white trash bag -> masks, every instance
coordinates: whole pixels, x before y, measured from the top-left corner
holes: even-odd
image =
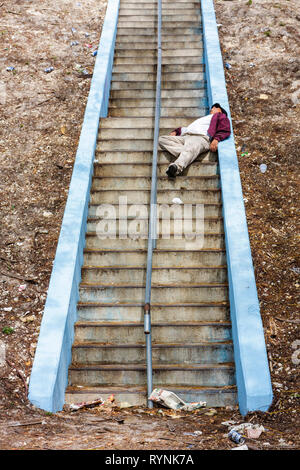
[[[199,408],[206,406],[206,402],[202,402],[186,403],[173,392],[161,389],[154,389],[148,399],[167,408],[174,409],[172,410],[192,411]]]

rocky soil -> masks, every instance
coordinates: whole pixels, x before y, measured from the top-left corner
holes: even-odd
[[[79,137],[95,59],[91,53],[97,49],[106,7],[106,0],[55,0],[7,0],[0,3],[1,30],[0,87],[0,209],[1,213],[0,266],[0,449],[230,449],[237,446],[227,438],[228,426],[224,422],[260,424],[265,428],[259,438],[245,439],[249,449],[299,449],[299,365],[300,359],[299,304],[300,267],[299,250],[299,169],[300,53],[299,38],[300,16],[298,0],[280,0],[276,2],[264,0],[215,0],[215,5],[244,196],[252,253],[274,391],[274,401],[268,413],[252,413],[243,418],[236,409],[202,409],[188,414],[159,409],[128,408],[120,409],[110,403],[91,409],[72,412],[68,409],[54,415],[36,409],[27,401],[27,388],[62,218]]]

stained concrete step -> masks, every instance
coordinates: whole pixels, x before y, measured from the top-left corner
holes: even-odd
[[[171,286],[152,286],[152,303],[168,303],[167,300],[171,303],[186,303],[221,302],[227,301],[228,292],[228,288],[227,284],[201,284],[197,285],[190,285],[189,287]],[[144,287],[130,285],[126,286],[112,286],[85,284],[80,284],[80,302],[95,302],[110,303],[114,302],[123,303],[140,303],[144,302],[145,291]],[[184,248],[182,242],[180,247]]]
[[[147,1],[143,2],[135,1],[120,2],[120,8],[119,12],[125,12],[129,10],[137,11],[141,11],[150,10],[157,11],[157,1]],[[190,1],[182,2],[176,1],[171,3],[173,5],[168,5],[169,2],[162,2],[162,12],[168,12],[166,13],[174,12],[175,15],[178,8],[185,9],[200,10],[200,2],[196,2]]]
[[[149,204],[151,195],[150,190],[99,190],[97,191],[93,189],[91,193],[91,197],[90,202],[93,204],[115,204],[119,202],[130,204]],[[181,201],[185,204],[221,203],[221,193],[219,188],[210,188],[196,191],[187,191],[183,192],[162,190],[160,193],[159,203],[164,204],[173,205],[173,199],[182,197]],[[188,210],[192,210],[189,208],[179,209],[179,214],[184,213],[188,214]],[[219,221],[213,222],[208,225],[211,227],[219,225]],[[126,198],[121,201],[121,197]],[[99,184],[101,187],[101,178]],[[207,225],[210,221],[206,221]]]
[[[193,344],[201,342],[222,342],[231,340],[231,326],[230,322],[185,322],[187,321],[175,322],[171,320],[167,323],[156,323],[152,322],[151,331],[153,343],[186,343]],[[75,322],[75,342],[96,342],[106,344],[118,344],[126,342],[126,344],[137,344],[135,343],[145,344],[144,323],[107,322],[105,320],[97,322]]]
[[[151,139],[153,144],[154,133],[154,129],[150,128],[134,128],[125,128],[121,129],[115,128],[100,128],[98,135],[98,140],[102,141],[107,140],[118,140],[122,141],[127,140],[144,140]],[[124,102],[132,107],[138,106],[144,108],[150,105],[153,106],[152,100],[131,100],[123,99],[121,100],[115,100],[117,103],[110,104],[111,108],[115,107],[118,108]],[[197,102],[198,102],[200,107],[204,100],[200,98],[201,99],[191,99],[191,108],[194,104],[196,108]],[[160,131],[160,135],[167,135],[171,132],[167,129],[161,127]],[[170,105],[173,106],[177,104],[174,100],[170,100]],[[148,101],[149,103],[145,102]]]
[[[200,218],[202,212],[199,212],[199,219],[191,218],[192,210],[188,211],[177,212],[177,215],[183,215],[182,219],[173,219],[171,211],[167,210],[164,219],[158,220],[157,227],[157,239],[179,238],[184,238],[190,234],[202,234],[209,235],[224,234],[223,220],[214,218],[210,219]],[[103,218],[89,218],[87,224],[87,232],[90,236],[93,234],[102,237],[104,236],[112,238],[139,238],[148,239],[148,221],[146,218],[137,220],[121,221],[114,218],[107,218],[104,214]]]
[[[115,220],[117,225],[119,220],[138,221],[142,219],[148,220],[149,213],[147,207],[143,204],[125,205],[127,204],[113,204],[109,205],[105,208],[104,204],[89,204],[88,216],[89,218],[102,217]],[[180,209],[182,205],[178,205],[178,208],[170,208],[162,207],[159,203],[157,208],[158,218],[166,218],[168,215],[168,210],[170,210],[170,217],[177,219],[182,219],[184,214],[184,209]],[[222,216],[222,203],[209,204],[205,203],[203,204],[204,218],[217,217]],[[203,215],[202,209],[192,204],[191,212],[189,213],[190,217],[195,218]],[[197,178],[193,180],[197,183]],[[139,247],[135,247],[136,250]]]
[[[147,81],[156,83],[156,73],[152,72],[153,73],[145,73],[131,72],[130,70],[126,73],[112,73],[112,81],[121,82],[119,81],[132,82]],[[204,72],[163,72],[162,75],[162,82],[166,81],[170,82],[182,80],[183,82],[187,81],[191,81],[204,80]]]
[[[157,54],[156,50],[146,50],[132,49],[129,44],[127,49],[117,49],[116,47],[115,54],[116,58],[126,57],[137,58],[141,57],[154,58],[157,60]],[[171,49],[162,49],[162,58],[173,57],[177,58],[178,56],[191,57],[196,57],[201,58],[203,55],[203,50],[200,46],[196,49],[192,48],[175,49],[177,50]]]
[[[146,178],[150,178],[152,173],[152,163],[96,163],[94,165],[94,173],[95,177],[119,178],[128,179],[128,186],[119,189],[130,189],[130,179],[139,177]],[[157,168],[157,177],[167,179],[172,184],[171,188],[177,188],[176,184],[180,185],[183,184],[187,176],[191,178],[200,177],[209,177],[219,175],[219,168],[218,163],[214,161],[204,160],[200,161],[199,159],[193,162],[189,167],[185,168],[181,175],[171,179],[166,177],[166,171],[169,165],[165,163],[158,163]],[[137,139],[135,148],[129,148],[134,146],[134,142],[126,141],[121,146],[121,141],[119,141],[119,149],[126,151],[137,150],[138,146],[142,147],[146,146],[145,142],[149,143],[152,141],[138,141]],[[112,148],[106,149],[104,147],[118,147],[118,141],[101,141],[101,151],[110,150]],[[120,147],[127,146],[128,148],[120,149],[120,148]],[[188,189],[184,184],[181,188]],[[195,187],[191,186],[190,189],[196,189]],[[174,156],[171,161],[175,160]],[[111,190],[115,187],[111,186]],[[157,189],[165,189],[164,187]],[[169,187],[167,183],[166,187]]]
[[[92,182],[91,195],[91,203],[95,204],[96,203],[116,203],[120,200],[120,196],[126,196],[128,204],[140,204],[149,203],[150,199],[151,180],[144,176],[141,182],[138,177],[135,182],[134,179],[130,179],[126,188],[125,189],[122,181],[122,188],[118,188],[117,182],[111,186],[107,183],[108,188],[104,189],[103,186],[103,178],[99,177],[94,177]],[[175,188],[172,180],[168,179],[163,188],[158,190],[157,194],[159,203],[165,203],[172,204],[173,198],[181,198],[182,202],[192,204],[196,203],[203,199],[204,194],[200,193],[206,191],[219,190],[220,186],[219,182],[219,178],[216,174],[212,176],[204,177],[198,180],[199,185],[196,190],[181,187]],[[132,183],[134,183],[135,188],[131,188]]]
[[[154,129],[154,120],[151,118],[139,117],[141,118],[116,118],[108,117],[110,118],[101,119],[100,124],[100,129],[138,129]],[[160,134],[162,134],[162,129],[174,129],[181,126],[186,126],[192,122],[194,118],[185,118],[172,117],[168,118],[160,118]],[[116,96],[112,99],[125,98],[130,98],[125,95],[118,97]],[[186,98],[195,99],[200,98],[200,96],[191,96]],[[173,99],[177,98],[176,96],[172,96]],[[185,90],[191,92],[195,90]]]
[[[122,1],[120,4],[119,14],[126,14],[127,11],[141,12],[148,11],[152,11],[157,12],[157,2],[152,1],[144,2],[138,2],[130,1],[123,3]],[[169,14],[173,12],[174,14],[178,15],[177,9],[181,9],[185,11],[188,10],[193,11],[200,10],[200,3],[191,1],[184,2],[180,2],[174,1],[176,2],[172,2],[172,7],[171,9],[167,2],[162,2],[162,13],[166,13]]]
[[[134,30],[135,28],[140,30],[146,28],[152,29],[154,33],[157,29],[157,19],[153,19],[149,18],[144,20],[140,20],[137,18],[132,20],[130,19],[127,20],[119,19],[117,31],[119,32],[123,29]],[[169,32],[167,31],[173,32],[177,29],[181,28],[185,29],[190,28],[200,28],[201,22],[200,16],[195,14],[195,19],[179,20],[166,20],[162,19],[162,27],[164,31]]]
[[[153,152],[149,151],[139,151],[135,152],[125,151],[96,151],[95,158],[95,163],[104,164],[115,163],[124,163],[124,162],[132,164],[137,163],[141,163],[148,164],[152,162],[153,156]],[[163,151],[158,151],[158,163],[168,164],[173,161],[173,157],[167,152]],[[206,161],[217,162],[217,153],[208,152],[202,155],[196,160],[193,162],[200,161]],[[216,176],[212,176],[211,178],[216,178]],[[201,185],[198,189],[202,189]]]
[[[217,174],[206,176],[186,176],[190,170],[185,170],[185,173],[173,179],[163,176],[158,178],[158,188],[157,192],[158,200],[158,204],[166,203],[172,204],[173,198],[170,198],[170,191],[175,191],[174,197],[179,197],[185,203],[191,203],[200,202],[194,196],[194,191],[215,190],[219,188],[219,178]],[[115,204],[118,203],[122,204],[129,203],[129,199],[133,200],[134,195],[130,196],[130,192],[142,190],[149,191],[151,187],[151,180],[150,176],[146,177],[93,177],[92,190],[92,195],[91,204],[100,204],[104,202],[99,199],[99,195],[93,193],[97,191],[111,191],[128,192],[128,195],[122,194],[127,197],[127,201],[121,202],[120,197],[111,203]],[[189,187],[187,179],[191,178],[191,184]],[[139,201],[135,201],[134,204],[143,204]],[[168,192],[164,196],[164,191]],[[204,200],[204,203],[209,202]],[[142,197],[146,198],[146,195]]]
[[[199,108],[208,108],[208,102],[207,98],[184,98],[175,100],[172,98],[168,99],[162,99],[161,104],[162,108],[188,108],[189,111],[192,108],[196,108],[199,116]],[[143,110],[146,108],[155,108],[155,103],[153,99],[137,98],[131,99],[119,98],[117,99],[113,98],[109,102],[110,109],[121,108],[143,108]],[[148,129],[145,129],[145,135],[149,134],[150,136],[154,132],[150,129],[151,134],[150,134]],[[141,130],[139,130],[140,133],[136,135],[138,139],[140,134],[143,139],[144,137],[141,133]],[[120,134],[120,138],[126,135],[124,132]]]
[[[67,404],[92,401],[102,397],[105,401],[113,394],[115,399],[115,404],[120,405],[125,402],[135,406],[143,407],[147,401],[147,390],[145,386],[139,386],[132,384],[128,386],[125,385],[121,387],[115,386],[88,387],[78,386],[68,387],[66,393],[65,399]],[[215,387],[183,386],[179,387],[175,385],[163,384],[155,383],[154,386],[158,388],[163,388],[173,392],[187,403],[192,402],[206,402],[206,407],[216,407],[235,406],[237,401],[237,393],[236,386]]]
[[[151,177],[152,173],[152,164],[137,163],[131,164],[125,163],[119,164],[110,163],[106,164],[94,163],[94,175],[97,177],[124,177],[132,178],[143,177]],[[199,176],[214,176],[218,174],[218,166],[217,162],[209,161],[196,161],[183,171],[182,175],[188,175],[192,177]],[[138,147],[144,148],[148,146],[150,147],[151,140],[122,141],[114,140],[110,141],[100,141],[101,150],[113,150],[111,147],[119,147],[118,150],[137,150]],[[165,173],[168,167],[168,164],[160,163],[157,166],[157,176],[166,177]],[[178,176],[178,177],[181,184],[183,179]],[[175,177],[174,186],[177,179]],[[109,147],[108,149],[104,147]]]
[[[186,56],[183,54],[176,57],[168,57],[164,56],[162,59],[162,66],[167,65],[183,65],[188,64],[186,65],[197,64],[203,64],[204,60],[202,56]],[[130,57],[126,56],[124,57],[119,57],[115,58],[114,63],[116,65],[122,65],[126,64],[131,65],[137,64],[135,65],[152,65],[157,63],[156,57],[147,57],[142,56],[138,57]],[[182,87],[178,82],[178,89],[182,89]]]
[[[164,30],[161,37],[173,35],[175,40],[182,36],[189,35],[195,36],[199,34],[199,38],[202,33],[202,29],[196,25],[188,27],[183,25],[180,27],[176,27],[171,28],[170,26],[164,26]],[[152,37],[157,36],[157,27],[141,27],[141,24],[140,27],[118,27],[117,34],[117,38],[119,39],[123,36],[133,35],[137,36],[141,35],[142,36],[148,35]]]
[[[224,234],[204,233],[200,231],[195,234],[190,232],[190,230],[187,230],[182,233],[171,232],[168,238],[159,238],[157,241],[157,245],[158,249],[168,249],[171,247],[174,249],[181,249],[194,250],[214,248],[225,248]],[[139,232],[141,229],[141,221],[137,220],[133,220],[128,223],[128,231],[130,234],[131,238],[121,239],[116,237],[116,236],[113,232],[111,237],[107,234],[103,234],[100,230],[96,233],[92,232],[86,234],[86,247],[89,249],[119,249],[123,250],[132,249],[145,249],[147,245],[147,238],[140,238]],[[117,223],[113,220],[109,227],[117,227]],[[145,220],[145,226],[147,223]]]
[[[132,27],[132,32],[122,29],[117,31],[116,42],[123,42],[132,43],[140,41],[147,41],[147,37],[151,43],[157,43],[157,26],[153,35],[153,30],[152,29],[149,35],[149,29],[140,27],[139,29],[135,28],[134,30]],[[182,34],[178,35],[172,30],[163,28],[161,34],[161,40],[162,46],[171,41],[178,41],[186,43],[192,41],[200,41],[203,45],[203,36],[201,28],[196,27],[198,28],[191,30],[191,28],[184,32],[184,28],[182,28]],[[123,33],[127,31],[128,35]]]
[[[156,64],[128,64],[124,65],[113,65],[113,73],[126,73],[130,72],[135,73],[156,73],[157,69]],[[171,72],[174,73],[191,72],[204,73],[204,64],[193,64],[187,65],[189,64],[182,65],[166,64],[162,66],[162,74]]]
[[[127,15],[121,14],[119,16],[118,27],[126,26],[130,27],[135,26],[142,27],[147,24],[149,27],[153,27],[157,26],[157,15],[150,11],[147,15],[146,9],[143,14],[139,14],[136,12],[130,15],[128,13]],[[193,11],[189,13],[185,10],[180,16],[180,21],[178,21],[178,14],[171,15],[166,13],[162,14],[162,28],[167,25],[174,23],[175,28],[180,22],[179,26],[183,24],[184,26],[195,25],[193,24],[199,25],[201,22],[201,16],[199,12]]]
[[[162,49],[170,49],[174,44],[174,48],[183,49],[193,47],[203,47],[202,37],[201,35],[187,36],[181,36],[176,39],[173,34],[170,36],[163,36],[161,41]],[[140,44],[145,44],[149,45],[154,48],[157,48],[157,36],[141,35],[130,35],[126,36],[122,35],[116,37],[116,47],[128,45],[133,45],[134,49],[135,48],[141,49]]]
[[[161,91],[161,95],[162,99],[167,98],[196,98],[203,97],[207,96],[205,88],[189,89],[182,89],[175,90],[177,89],[165,89]],[[110,97],[111,99],[130,98],[135,98],[137,95],[137,90],[111,90]],[[138,98],[155,98],[155,94],[156,92],[153,88],[148,90],[138,90]],[[113,118],[104,118],[99,122],[107,121]],[[138,119],[143,119],[142,117]],[[144,119],[149,119],[148,117]]]
[[[165,33],[163,29],[162,33],[161,40],[162,49],[169,49],[172,43],[176,44],[176,49],[183,50],[190,47],[188,46],[194,42],[195,47],[203,49],[203,40],[202,35],[197,31],[193,34],[185,34],[177,35],[172,32]],[[126,35],[122,32],[117,34],[115,46],[123,45],[127,44],[129,49],[131,44],[147,43],[153,45],[157,44],[157,31],[150,35],[147,29],[141,29],[139,30],[135,29],[130,35],[130,33]],[[180,48],[178,45],[180,42],[182,45]]]
[[[231,341],[217,343],[201,342],[197,344],[176,343],[172,344],[168,343],[152,343],[152,359],[155,363],[164,364],[176,364],[180,363],[185,364],[226,363],[233,362],[233,346]],[[126,364],[146,364],[146,351],[145,344],[109,344],[77,342],[73,344],[72,353],[72,362],[90,365],[119,364],[121,356]]]
[[[218,364],[166,365],[161,364],[159,365],[153,364],[153,382],[178,386],[182,385],[197,386],[226,386],[235,384],[235,379],[234,364]],[[146,367],[142,365],[113,365],[108,365],[97,366],[77,365],[71,365],[69,369],[69,385],[79,384],[91,386],[102,385],[130,385],[134,384],[143,385],[146,380]]]
[[[190,268],[182,267],[178,268],[170,267],[152,269],[152,279],[154,283],[160,283],[166,285],[170,285],[177,282],[182,286],[186,284],[188,285],[194,282],[221,283],[227,282],[227,268],[223,266],[212,266],[208,267],[200,267]],[[128,278],[132,283],[146,282],[146,267],[134,267],[130,268],[126,267],[117,267],[111,268],[93,266],[95,267],[82,266],[82,282],[88,283],[117,284],[117,285],[128,284]]]
[[[171,321],[174,322],[179,322],[183,320],[187,322],[227,322],[230,320],[229,315],[229,307],[228,302],[212,302],[208,303],[188,304],[157,304],[151,303],[151,318],[154,323]],[[112,303],[114,304],[95,302],[97,303],[83,302],[79,302],[77,307],[78,317],[78,321],[88,322],[86,321],[99,322],[108,317],[110,322],[144,322],[144,304],[124,303]]]
[[[143,108],[135,107],[113,108],[111,107],[109,111],[109,117],[155,117],[155,108]],[[208,109],[199,108],[199,107],[190,108],[162,107],[161,110],[161,117],[172,117],[176,116],[181,117],[193,117],[193,121],[199,117],[199,112],[201,115],[208,114]],[[129,86],[135,82],[115,82],[117,88],[119,86],[121,87],[118,89],[132,88]],[[147,82],[149,87],[151,83]]]
[[[130,7],[120,6],[119,12],[119,18],[124,21],[127,17],[138,16],[139,18],[144,16],[146,17],[152,17],[157,18],[158,10],[156,7],[152,7],[147,4],[144,9],[138,7],[136,8],[128,6]],[[171,10],[168,8],[162,6],[162,18],[166,20],[171,21],[178,18],[178,13],[176,10],[180,4],[177,4],[177,8],[173,5]],[[193,4],[191,4],[183,9],[181,17],[182,21],[185,16],[192,18],[195,13],[200,17],[200,8],[194,8]]]
[[[210,249],[212,250],[202,250],[197,252],[167,250],[164,251],[154,250],[153,257],[153,268],[157,269],[169,267],[179,267],[194,268],[198,266],[207,266],[205,267],[226,265],[226,254],[225,250],[218,249],[218,250]],[[110,250],[106,251],[94,251],[84,250],[84,266],[93,266],[106,268],[111,267],[126,267],[130,268],[136,265],[141,266],[146,266],[147,254],[147,250],[133,251],[114,251]]]
[[[149,38],[154,39],[154,38],[147,36],[137,35],[139,36],[132,36],[133,40],[131,42],[124,40],[124,36],[121,36],[116,39],[115,47],[115,51],[126,49],[130,49],[130,45],[133,48],[130,50],[150,50],[157,51],[157,38],[155,42],[155,40],[149,41]],[[171,40],[165,40],[169,38],[168,37],[163,41],[161,47],[163,51],[170,50],[174,50],[201,49],[203,52],[203,44],[199,36],[196,35],[192,38],[179,38]]]

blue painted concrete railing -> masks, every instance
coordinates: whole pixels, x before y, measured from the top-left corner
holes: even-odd
[[[29,399],[36,407],[53,412],[59,411],[63,408],[68,377],[68,368],[71,361],[71,352],[74,336],[74,326],[83,259],[83,255],[90,190],[99,123],[99,119],[107,115],[114,51],[119,9],[119,0],[108,0],[107,10],[104,22],[89,95],[85,113],[71,181],[54,263],[34,361],[29,384]]]
[[[230,308],[235,360],[239,407],[242,415],[258,410],[267,411],[271,404],[273,396],[262,323],[261,319],[249,239],[238,164],[233,135],[227,140],[221,143],[218,148],[224,222],[229,284]],[[216,22],[213,0],[201,0],[204,46],[209,105],[218,102],[227,110],[230,119],[230,113],[222,59]]]

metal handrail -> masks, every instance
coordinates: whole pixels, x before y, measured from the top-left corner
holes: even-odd
[[[144,310],[144,332],[146,336],[146,348],[147,370],[147,402],[149,408],[153,408],[153,402],[149,398],[152,391],[152,353],[151,330],[151,309],[150,305],[151,299],[152,261],[153,255],[153,251],[156,247],[157,219],[157,157],[160,119],[161,105],[161,64],[162,60],[161,37],[162,13],[162,0],[157,0],[158,13],[157,30],[157,67],[156,90],[155,121],[153,147],[152,168],[151,193],[148,238],[147,265],[146,276],[145,301]]]

